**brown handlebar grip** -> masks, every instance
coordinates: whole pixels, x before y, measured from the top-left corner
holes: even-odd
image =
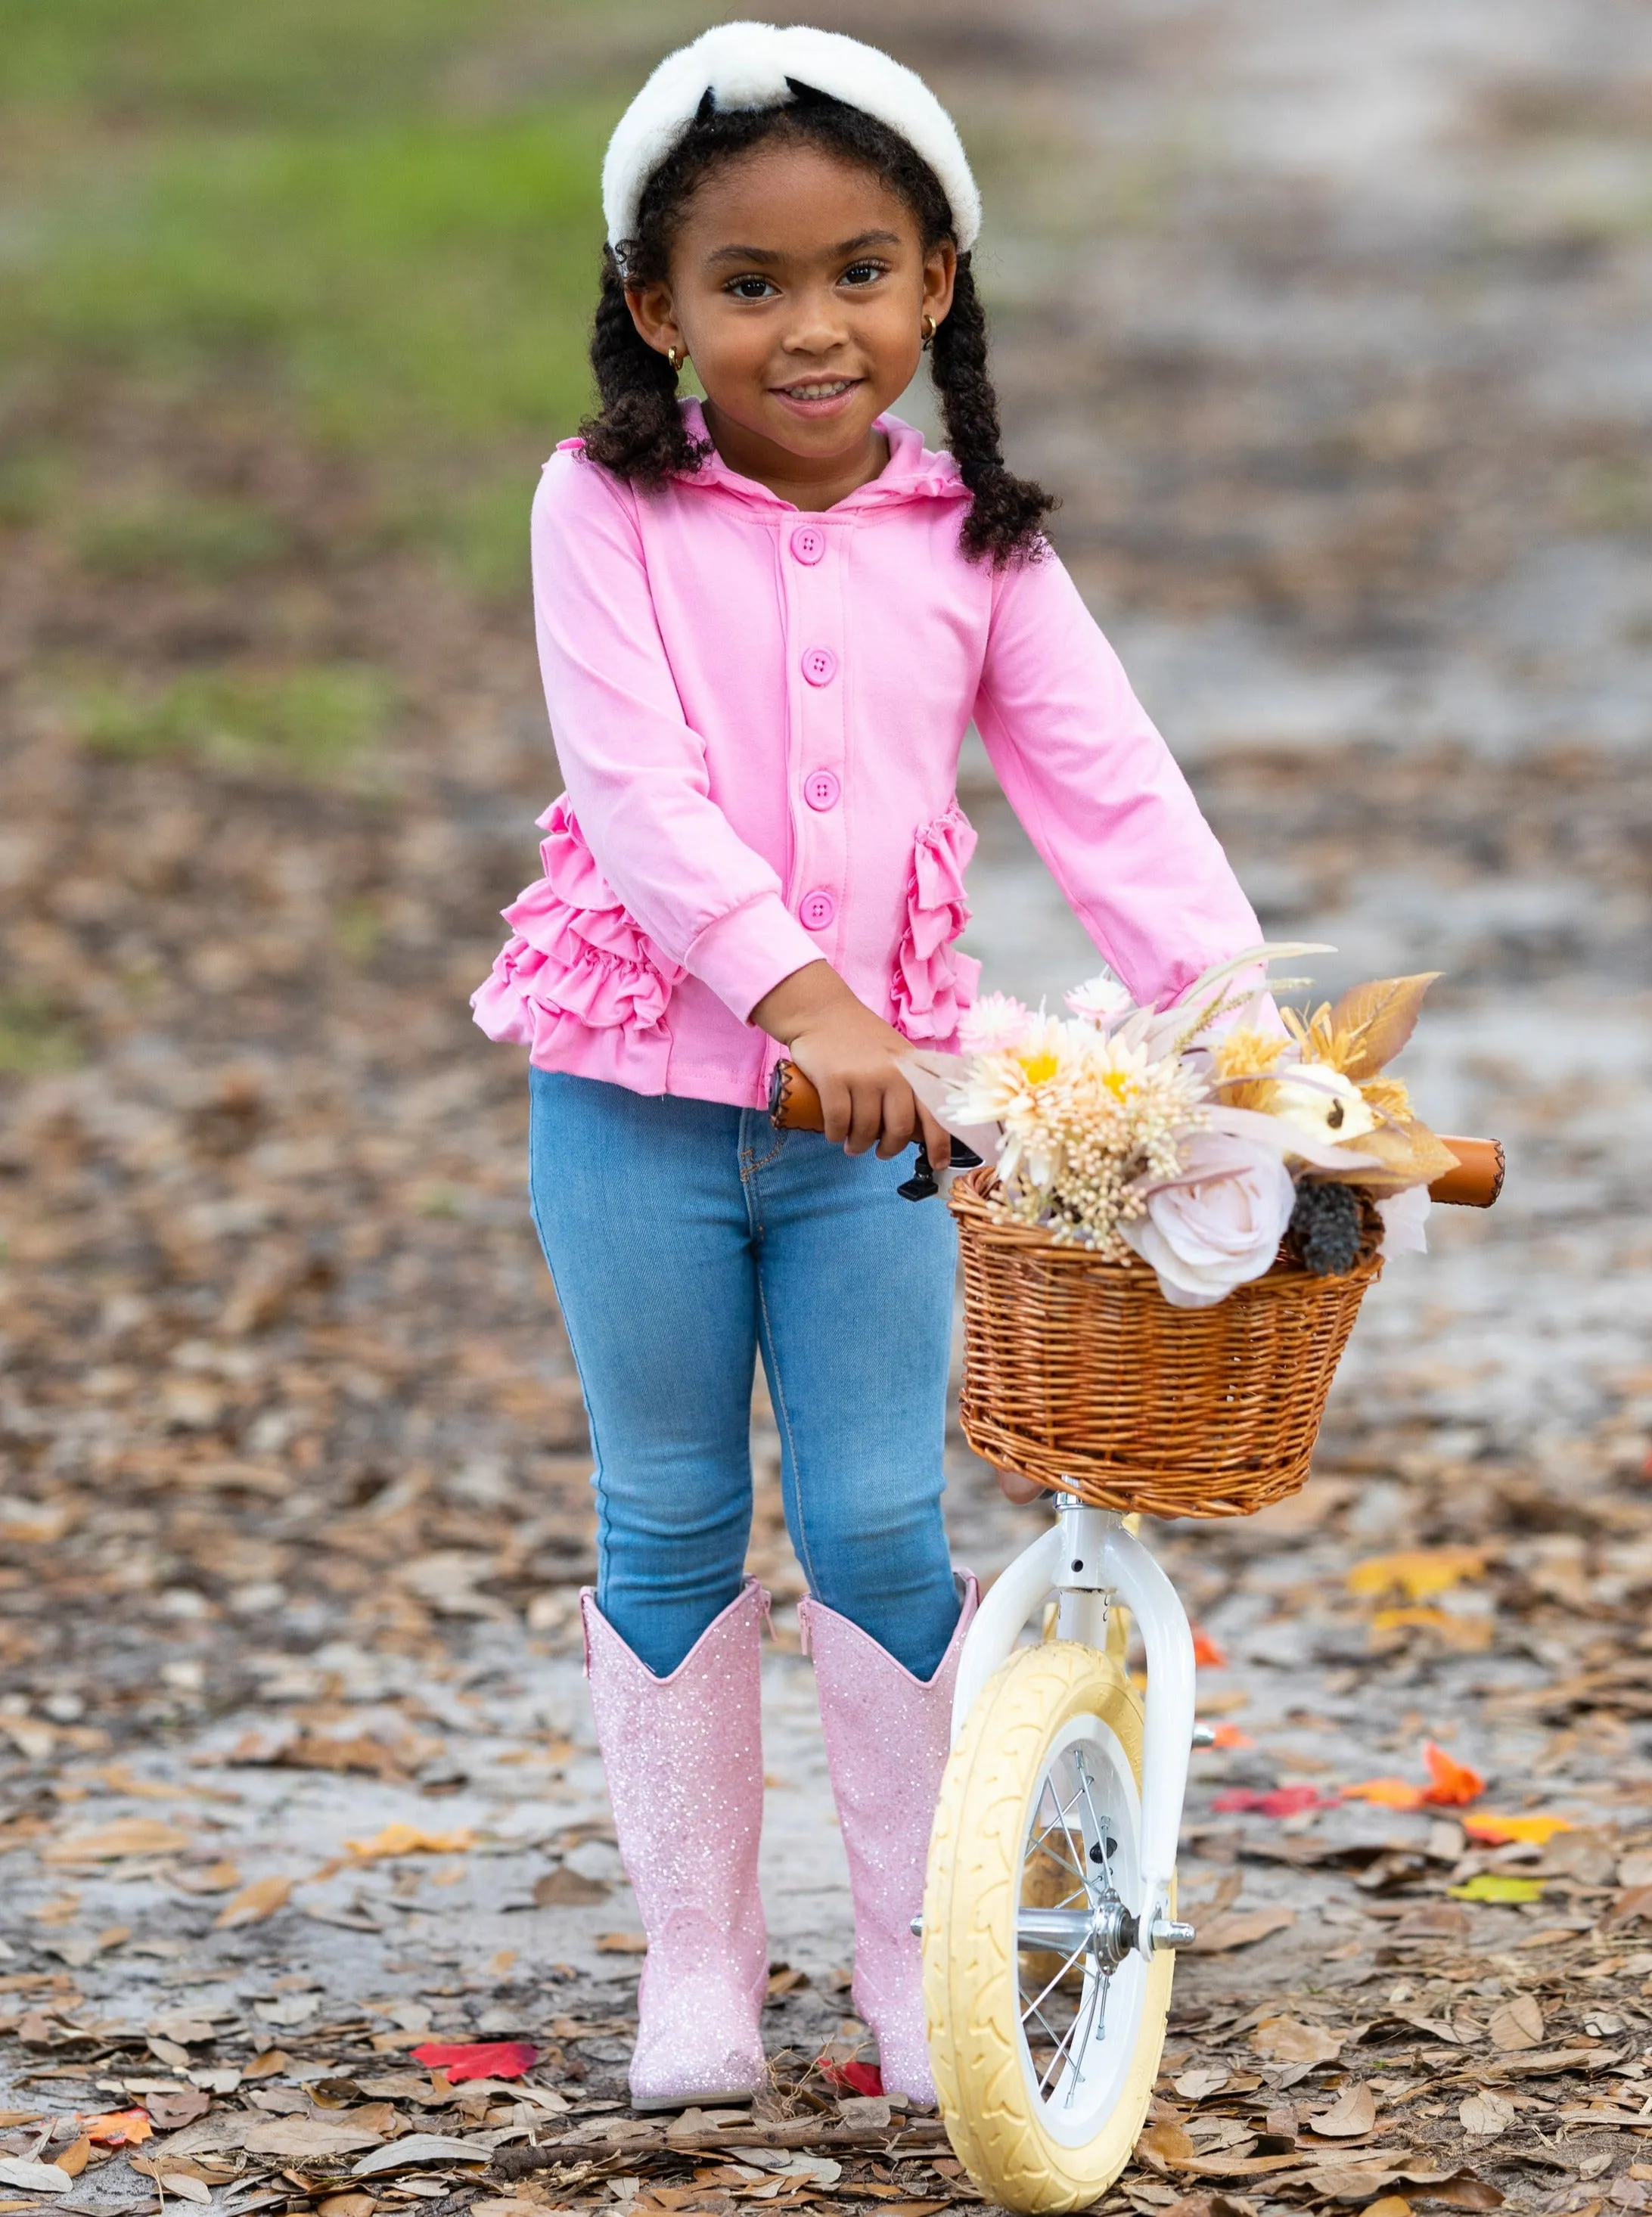
[[[1482,1208],[1493,1207],[1500,1195],[1507,1169],[1503,1145],[1497,1140],[1441,1135],[1441,1144],[1457,1158],[1457,1167],[1430,1183],[1430,1198],[1439,1202]]]
[[[1457,1159],[1457,1166],[1430,1184],[1430,1196],[1438,1202],[1482,1208],[1492,1207],[1500,1195],[1506,1169],[1503,1146],[1497,1140],[1476,1138],[1442,1137],[1442,1143]],[[776,1065],[771,1077],[769,1105],[772,1122],[777,1129],[820,1132],[823,1128],[823,1113],[817,1090],[795,1065],[785,1059]]]
[[[776,1065],[770,1080],[769,1107],[771,1121],[777,1129],[820,1132],[824,1129],[823,1108],[816,1089],[799,1068],[788,1059]]]

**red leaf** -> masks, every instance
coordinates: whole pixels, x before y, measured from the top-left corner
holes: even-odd
[[[412,2057],[430,2069],[443,2071],[450,2084],[489,2078],[509,2079],[523,2077],[538,2061],[539,2049],[527,2042],[508,2041],[461,2044],[428,2042],[411,2050]]]
[[[1432,1741],[1424,1743],[1423,1756],[1432,1780],[1422,1798],[1427,1804],[1456,1807],[1475,1800],[1484,1791],[1485,1779],[1472,1769],[1457,1762]]]
[[[853,2060],[839,2065],[821,2055],[816,2061],[816,2067],[826,2082],[839,2091],[855,2097],[881,2097],[884,2090],[879,2066]]]
[[[1225,1654],[1209,1635],[1200,1628],[1193,1627],[1194,1659],[1197,1666],[1223,1670],[1228,1666]]]
[[[1281,1819],[1313,1809],[1334,1806],[1334,1802],[1322,1799],[1317,1788],[1311,1784],[1302,1783],[1259,1793],[1241,1788],[1229,1789],[1214,1798],[1211,1806],[1216,1813],[1251,1813]]]

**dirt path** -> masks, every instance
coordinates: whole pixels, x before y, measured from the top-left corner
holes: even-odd
[[[1440,1225],[1434,1257],[1395,1268],[1368,1307],[1309,1491],[1245,1527],[1163,1533],[1163,1553],[1220,1652],[1203,1693],[1235,1744],[1197,1760],[1182,1880],[1193,1915],[1232,1947],[1183,1963],[1156,2136],[1110,2207],[1412,2201],[1567,2211],[1646,2205],[1638,2119],[1652,2048],[1645,1599],[1652,1586],[1652,1251],[1645,1232],[1652,1115],[1645,658],[1652,631],[1650,40],[1629,7],[1377,3],[1353,22],[1301,4],[834,12],[937,72],[981,148],[994,214],[989,253],[1012,452],[1062,487],[1061,542],[1277,933],[1335,942],[1324,978],[1442,967],[1414,1080],[1438,1124],[1509,1139],[1511,1191],[1494,1219]],[[636,1918],[613,1851],[579,1677],[572,1600],[592,1547],[579,1404],[523,1205],[521,1072],[464,1019],[552,781],[527,639],[394,547],[333,570],[359,491],[275,423],[116,386],[85,403],[114,479],[247,485],[304,527],[267,592],[97,571],[48,517],[0,537],[9,1080],[0,1738],[4,2101],[20,2114],[211,2102],[198,2148],[232,2148],[225,2121],[367,2109],[487,2135],[526,2128],[509,2092],[422,2112],[405,2090],[417,2033],[535,2040],[542,2096],[602,2119],[622,2094]],[[393,769],[301,784],[252,767],[100,755],[72,740],[52,676],[71,647],[162,668],[258,663],[298,633],[317,659],[391,669],[403,700]],[[846,1899],[802,1659],[772,1658],[766,1880],[777,1963],[774,2045],[848,2039]],[[1086,949],[976,766],[975,946],[999,984],[1053,995],[1085,972]],[[1421,1769],[1425,1737],[1485,1775],[1479,1809],[1567,1819],[1546,1849],[1476,1847],[1451,1806],[1404,1812],[1336,1798],[1340,1785]],[[340,2167],[260,2155],[241,2176],[195,2163],[214,2208],[311,2207]],[[958,1446],[952,1519],[959,1558],[993,1572],[1027,1531]],[[799,1583],[777,1524],[772,1429],[758,1410],[756,1567],[787,1603]],[[955,2174],[862,2165],[788,2187],[956,2198]],[[121,2157],[80,2177],[70,2207],[147,2207],[153,2187]],[[1353,2080],[1374,2090],[1368,2126],[1316,2134],[1309,2123]],[[399,1823],[428,1837],[422,1850],[350,1854]],[[1487,1877],[1531,1880],[1524,1903],[1461,1898]],[[708,2177],[692,2206],[726,2208],[754,2182]],[[575,2175],[543,2207],[615,2197]],[[680,2158],[605,2170],[684,2181]],[[1273,1813],[1214,1805],[1285,1789]],[[474,2197],[450,2168],[443,2210]]]

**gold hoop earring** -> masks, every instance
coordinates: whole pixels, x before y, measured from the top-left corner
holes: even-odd
[[[922,320],[922,349],[927,351],[932,344],[937,327],[936,321],[932,315],[925,313]]]
[[[678,349],[674,344],[666,347],[666,358],[674,374],[678,373],[686,356],[679,353]]]

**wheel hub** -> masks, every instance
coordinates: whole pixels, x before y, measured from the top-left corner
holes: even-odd
[[[1083,1955],[1091,1957],[1100,1972],[1109,1974],[1125,1961],[1138,1942],[1138,1918],[1116,1894],[1107,1894],[1084,1910],[1021,1908],[1018,1918],[1018,1942],[1020,1948],[1055,1953],[1070,1960]]]

